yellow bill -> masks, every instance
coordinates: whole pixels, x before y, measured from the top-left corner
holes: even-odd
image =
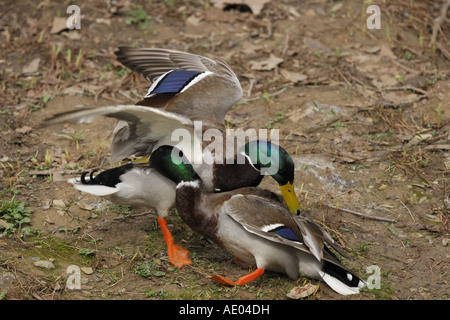
[[[284,199],[290,211],[294,214],[299,215],[301,211],[301,207],[297,197],[295,193],[294,187],[289,181],[288,183],[284,185],[280,185],[280,189]]]
[[[143,158],[139,158],[132,160],[132,163],[135,164],[147,164],[149,162],[151,155],[147,155],[149,156]]]

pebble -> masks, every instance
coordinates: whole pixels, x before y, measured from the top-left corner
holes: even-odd
[[[54,264],[50,261],[44,260],[41,260],[34,262],[34,265],[41,268],[48,269],[53,269],[55,268]]]
[[[11,272],[4,272],[0,273],[0,288],[7,288],[12,286],[15,282],[15,275]]]
[[[53,205],[54,206],[62,208],[65,208],[66,206],[63,200],[59,199],[54,199],[52,203]]]
[[[85,274],[89,275],[93,273],[93,269],[90,267],[81,267],[81,269]]]

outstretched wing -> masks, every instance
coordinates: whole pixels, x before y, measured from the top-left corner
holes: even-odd
[[[160,109],[135,105],[119,105],[117,106],[110,106],[77,110],[57,114],[46,120],[46,124],[51,124],[64,122],[79,123],[90,123],[102,116],[113,118],[126,122],[127,125],[122,127],[115,134],[111,146],[111,162],[119,161],[131,155],[144,156],[148,155],[156,148],[162,145],[171,145],[176,146],[180,141],[172,141],[172,135],[177,129],[184,130],[190,139],[194,137],[193,122],[187,117]],[[182,142],[190,143],[191,140]]]
[[[187,116],[192,119],[208,119],[221,124],[224,120],[225,115],[232,106],[242,98],[242,89],[238,78],[226,62],[220,59],[212,59],[202,56],[173,50],[149,48],[142,48],[120,47],[116,54],[119,61],[129,68],[138,72],[153,83],[144,99],[137,104],[150,105],[160,102],[163,95],[164,108],[169,111]]]

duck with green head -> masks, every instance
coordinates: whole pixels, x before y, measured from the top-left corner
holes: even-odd
[[[209,277],[218,282],[227,285],[244,285],[260,276],[267,270],[284,273],[295,280],[300,275],[323,280],[334,290],[344,295],[357,293],[364,284],[356,275],[345,269],[327,245],[342,253],[342,249],[318,224],[303,216],[293,215],[280,201],[281,197],[267,190],[254,187],[248,187],[220,193],[210,193],[206,191],[200,178],[192,166],[177,148],[169,146],[162,146],[151,155],[150,162],[153,167],[176,184],[176,205],[179,215],[187,225],[197,232],[217,243],[240,260],[257,267],[255,271],[235,281],[231,281],[220,275]],[[272,175],[280,183],[287,182],[278,173]]]
[[[189,252],[176,244],[167,226],[166,218],[171,210],[175,207],[175,183],[163,175],[152,165],[145,163],[133,163],[103,171],[95,176],[92,171],[90,175],[83,174],[80,178],[70,178],[69,182],[80,191],[103,197],[117,204],[151,207],[156,209],[158,216],[158,222],[161,228],[167,247],[168,256],[171,263],[179,268],[192,263],[189,257]],[[255,186],[259,185],[267,171],[276,169],[278,171],[272,175],[278,183],[284,199],[290,210],[297,215],[300,211],[300,205],[295,194],[293,185],[294,177],[294,165],[292,159],[284,149],[274,144],[263,141],[246,143],[241,149],[237,150],[234,162],[221,164],[216,163],[212,165],[213,172],[210,183],[213,188],[204,188],[209,192],[223,192],[247,186]],[[238,155],[244,156],[244,161],[239,162]]]
[[[242,98],[243,93],[238,77],[224,60],[178,51],[160,48],[143,48],[121,47],[116,53],[118,61],[139,73],[152,83],[145,97],[134,105],[119,105],[79,108],[54,115],[44,121],[46,125],[65,122],[70,123],[90,123],[103,116],[119,120],[112,134],[111,147],[111,162],[123,160],[131,156],[146,157],[163,145],[179,145],[172,138],[175,131],[187,132],[192,139],[197,136],[196,123],[202,123],[201,135],[210,130],[220,133],[226,141],[225,114]],[[166,242],[169,259],[177,267],[192,263],[186,250],[174,244],[172,235],[167,227],[166,218],[175,204],[175,184],[147,164],[133,163],[103,171],[96,176],[92,174],[69,180],[78,190],[98,196],[105,197],[115,203],[136,206],[143,206],[156,209],[160,226]],[[257,186],[263,179],[256,160],[253,167],[248,160],[240,165],[228,164],[224,161],[210,165],[198,164],[190,159],[196,171],[202,179],[205,188],[210,192],[223,192],[246,186]],[[293,168],[283,187],[282,192],[292,212],[296,213],[299,207],[293,194]],[[184,147],[192,147],[190,138],[182,141]],[[223,155],[216,151],[217,159],[224,160]],[[202,141],[202,151],[209,141]],[[202,153],[196,153],[197,158],[205,155]]]

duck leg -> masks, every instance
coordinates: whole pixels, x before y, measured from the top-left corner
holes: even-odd
[[[172,264],[179,268],[183,267],[185,265],[189,265],[193,263],[189,257],[189,251],[186,250],[174,244],[174,240],[167,226],[167,220],[164,218],[158,217],[158,222],[162,231],[164,238],[165,243],[166,241],[169,259]]]
[[[226,285],[235,286],[235,285],[239,286],[243,286],[261,276],[265,271],[265,270],[261,268],[257,268],[256,270],[247,275],[240,278],[236,281],[231,281],[219,275],[211,276],[207,277],[219,283]]]
[[[240,259],[236,257],[233,259],[235,264],[236,264],[242,268],[246,269],[250,269],[251,265],[249,264],[248,264]]]

